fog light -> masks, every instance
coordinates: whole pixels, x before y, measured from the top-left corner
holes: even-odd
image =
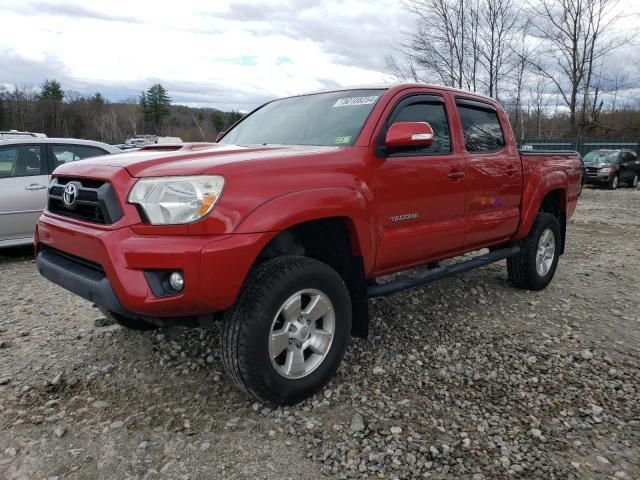
[[[173,289],[177,292],[182,290],[184,286],[184,279],[181,273],[177,272],[172,272],[169,278],[169,283],[172,289]]]

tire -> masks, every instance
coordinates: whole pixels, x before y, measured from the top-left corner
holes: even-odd
[[[550,283],[555,273],[558,264],[561,241],[560,226],[557,218],[553,214],[539,212],[529,234],[522,242],[520,254],[507,259],[508,275],[514,286],[525,289],[534,290],[542,290]],[[552,254],[549,248],[547,248],[544,263],[545,268],[540,272],[537,265],[538,251],[542,237],[546,232],[553,237],[554,246]]]
[[[636,173],[633,178],[628,184],[628,187],[631,188],[637,188],[639,181],[639,175]]]
[[[222,351],[225,368],[238,386],[253,397],[275,404],[293,404],[310,396],[320,389],[333,377],[343,358],[350,337],[352,312],[348,289],[339,274],[326,264],[314,259],[297,256],[280,256],[258,265],[250,274],[234,306],[226,312],[222,330]],[[313,321],[304,317],[313,313],[312,303],[317,301],[316,315],[329,306],[323,316]],[[300,360],[293,365],[288,364],[289,358]],[[322,349],[313,350],[312,345],[321,345]],[[274,342],[274,338],[282,338],[282,343]],[[326,333],[332,330],[331,341]],[[309,327],[305,335],[305,322]],[[299,296],[300,308],[296,308]]]
[[[616,173],[611,180],[610,180],[608,185],[609,189],[614,190],[615,190],[618,188],[619,184],[619,175]]]
[[[109,311],[102,307],[98,307],[102,314],[107,318],[113,321],[123,327],[131,330],[140,331],[151,331],[157,329],[161,327],[145,321],[141,319],[132,317],[128,317],[115,312]]]

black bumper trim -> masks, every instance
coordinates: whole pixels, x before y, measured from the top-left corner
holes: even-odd
[[[122,306],[116,296],[104,271],[64,256],[51,249],[41,249],[37,256],[36,263],[39,273],[49,280],[85,299],[114,312],[125,314],[126,310]]]

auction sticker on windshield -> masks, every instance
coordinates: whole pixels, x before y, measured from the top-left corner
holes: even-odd
[[[353,97],[341,98],[337,100],[333,106],[335,108],[337,107],[354,106],[373,104],[380,96],[362,96],[360,97]]]
[[[351,142],[352,136],[339,136],[335,138],[334,143],[335,144],[337,145],[348,144]]]

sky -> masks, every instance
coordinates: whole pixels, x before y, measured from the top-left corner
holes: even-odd
[[[75,90],[84,93],[99,91],[112,101],[134,96],[157,81],[168,89],[174,103],[247,111],[271,98],[340,86],[383,82],[390,80],[385,71],[385,58],[402,40],[403,33],[414,21],[396,0],[361,0],[331,1],[297,0],[260,2],[253,0],[224,1],[212,0],[150,1],[142,0],[26,1],[1,0],[0,8],[0,85],[39,86],[45,78],[57,78],[66,90]]]
[[[157,81],[166,87],[174,103],[247,111],[272,98],[340,86],[376,83],[393,81],[386,71],[386,56],[394,53],[414,28],[415,20],[402,6],[401,0],[173,0],[0,0],[0,86],[38,87],[46,78],[57,78],[66,90],[89,94],[99,91],[112,102],[134,97]],[[621,28],[636,28],[640,19],[640,0],[620,0],[620,11],[627,15],[621,23]],[[617,55],[623,63],[629,51],[638,49],[636,45]]]

